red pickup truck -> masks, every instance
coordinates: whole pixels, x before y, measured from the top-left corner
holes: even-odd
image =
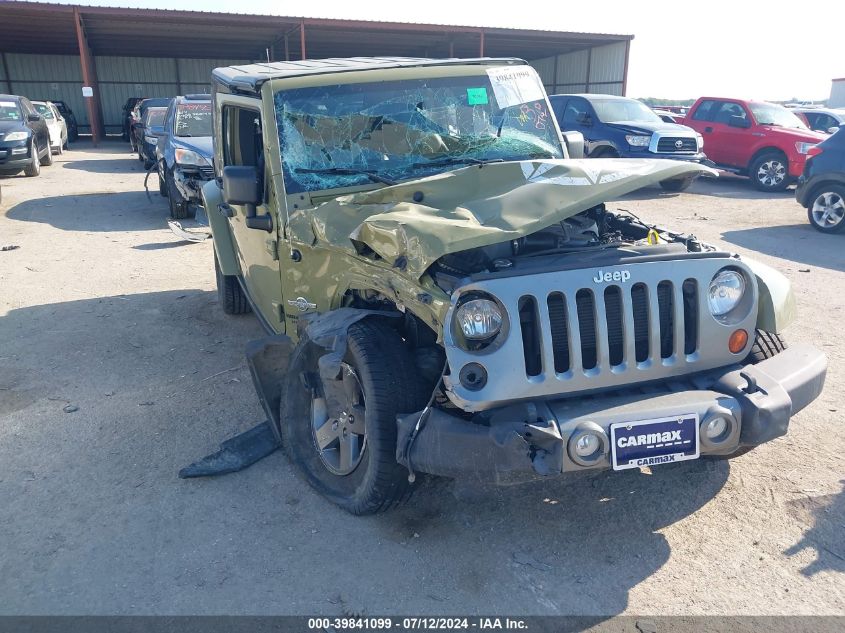
[[[757,188],[763,191],[782,191],[802,173],[808,149],[828,137],[810,130],[794,113],[779,105],[761,101],[711,97],[703,97],[698,99],[683,119],[677,122],[692,128],[703,135],[706,155],[720,168],[750,177]]]

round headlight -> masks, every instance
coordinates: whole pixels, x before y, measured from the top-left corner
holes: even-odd
[[[473,299],[459,306],[456,312],[456,321],[466,339],[476,341],[488,339],[495,336],[500,330],[504,319],[500,308],[494,301],[486,299]]]
[[[714,277],[709,286],[708,297],[709,308],[713,316],[722,316],[728,313],[738,305],[744,295],[746,283],[743,276],[738,272],[731,270],[723,270]]]

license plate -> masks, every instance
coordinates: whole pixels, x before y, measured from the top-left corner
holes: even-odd
[[[678,416],[614,424],[610,426],[612,463],[613,470],[620,470],[657,465],[695,459],[699,457],[698,427],[699,419],[698,414],[683,414]]]

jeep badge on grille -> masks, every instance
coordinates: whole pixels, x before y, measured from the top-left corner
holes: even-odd
[[[604,282],[611,282],[613,281],[625,283],[630,279],[630,272],[626,270],[610,272],[603,272],[600,268],[593,279],[596,284],[600,284]]]

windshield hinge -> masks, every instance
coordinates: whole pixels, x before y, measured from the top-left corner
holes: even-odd
[[[265,242],[265,247],[267,251],[272,257],[273,261],[279,261],[278,248],[278,243],[276,239],[267,239]]]

